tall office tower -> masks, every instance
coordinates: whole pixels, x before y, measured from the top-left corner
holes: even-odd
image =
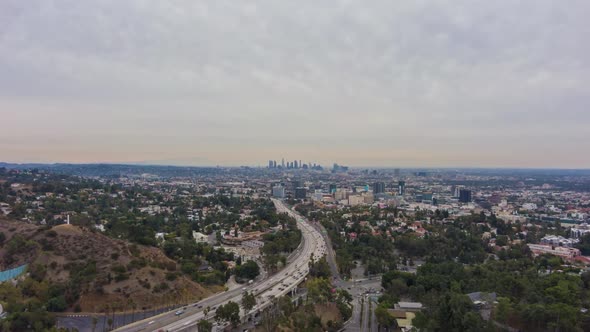
[[[302,168],[303,166],[303,162],[302,164],[301,160],[299,160],[299,167]]]
[[[294,168],[296,168],[297,169],[299,165],[297,160],[295,160],[294,163]]]
[[[283,169],[285,166],[285,162],[283,157],[282,159],[282,162],[281,165]]]
[[[268,165],[269,170],[270,169],[273,168],[273,161],[271,160],[269,160]]]
[[[337,190],[337,185],[335,184],[330,184],[329,187],[329,192],[330,194],[334,194]]]
[[[383,182],[375,182],[373,185],[373,193],[375,194],[384,193],[385,191],[385,183]]]
[[[470,190],[464,189],[460,189],[459,194],[459,201],[463,203],[467,203],[471,202],[472,196],[472,194]]]
[[[405,193],[405,181],[399,181],[398,184],[398,191],[399,195],[404,195]]]
[[[305,199],[307,194],[307,189],[304,187],[299,187],[295,188],[295,198],[298,199]]]
[[[452,188],[453,193],[453,197],[459,198],[460,196],[460,191],[465,187],[461,185],[457,185],[459,186],[454,186],[454,188]]]
[[[277,168],[277,163],[275,159],[273,162],[273,168]]]
[[[284,198],[285,196],[285,189],[283,186],[277,185],[272,188],[272,193],[273,197],[278,198]]]

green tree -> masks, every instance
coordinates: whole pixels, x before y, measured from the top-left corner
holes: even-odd
[[[289,317],[293,313],[295,309],[290,297],[286,296],[283,296],[278,299],[278,305],[280,312],[284,315],[282,316]]]
[[[239,305],[232,301],[230,301],[224,305],[220,305],[216,311],[215,320],[219,322],[227,321],[231,323],[234,327],[240,322],[239,309]]]
[[[581,237],[580,241],[576,246],[576,248],[580,249],[582,255],[590,255],[590,234],[587,234],[582,237]]]
[[[501,246],[506,246],[508,243],[508,237],[505,235],[499,235],[496,239],[496,245]]]
[[[309,263],[310,266],[309,273],[312,277],[325,278],[329,278],[331,275],[331,271],[328,263],[325,257],[321,257],[318,261]]]
[[[243,295],[242,298],[242,303],[241,301],[242,307],[243,307],[245,312],[249,312],[256,304],[256,298],[254,294],[246,291]]]
[[[308,288],[308,300],[310,300],[314,303],[325,303],[331,300],[332,295],[331,293],[332,287],[330,283],[327,279],[321,278],[314,278],[309,280],[307,284]]]
[[[201,319],[197,324],[198,332],[211,332],[213,327],[212,323],[204,319]]]
[[[260,273],[260,268],[257,263],[251,260],[248,260],[248,261],[242,264],[235,267],[234,271],[236,278],[243,280],[251,280],[256,278]]]
[[[495,314],[496,319],[500,322],[506,322],[509,316],[513,309],[512,306],[510,299],[504,297],[500,297],[496,300],[498,300],[498,304],[496,308]]]
[[[438,307],[437,318],[442,331],[467,330],[476,320],[478,324],[481,320],[481,317],[477,315],[476,317],[466,315],[471,312],[472,304],[466,295],[455,293],[448,293],[442,297],[442,301]]]
[[[387,307],[383,305],[379,305],[375,310],[375,315],[378,323],[383,327],[387,328],[387,329],[391,328],[393,329],[397,328],[397,323],[394,317],[387,311]]]
[[[67,309],[67,304],[64,296],[60,294],[60,296],[52,298],[47,302],[47,309],[48,311],[57,312],[61,312]]]

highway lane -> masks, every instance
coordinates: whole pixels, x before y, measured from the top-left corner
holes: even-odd
[[[301,216],[288,208],[281,201],[273,200],[278,212],[286,213],[297,220],[297,225],[302,232],[302,246],[299,252],[287,266],[279,272],[253,284],[218,294],[187,307],[181,315],[175,315],[175,312],[169,312],[117,329],[116,331],[136,332],[141,331],[183,331],[194,330],[198,320],[205,318],[203,309],[207,307],[215,308],[230,301],[240,303],[241,297],[244,291],[252,291],[257,297],[257,306],[248,314],[241,309],[240,316],[245,318],[263,309],[271,303],[272,299],[286,294],[297,286],[300,282],[304,281],[308,273],[308,264],[312,255],[316,261],[326,253],[326,244],[322,235]],[[215,313],[214,309],[207,315],[208,320],[214,317]]]
[[[323,237],[327,247],[326,254],[327,261],[330,267],[332,275],[335,281],[340,279],[338,268],[335,257],[335,253],[330,239],[328,234],[326,230],[322,225],[318,223],[314,223],[313,225]]]

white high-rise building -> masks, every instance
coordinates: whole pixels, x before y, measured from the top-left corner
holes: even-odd
[[[285,189],[283,186],[277,185],[279,186],[274,186],[272,189],[272,196],[276,198],[284,198],[285,196]]]

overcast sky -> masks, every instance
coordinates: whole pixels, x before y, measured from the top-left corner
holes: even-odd
[[[590,0],[471,1],[366,1],[270,1],[158,1],[126,0],[96,1],[4,0],[0,2],[0,161],[23,162],[146,162],[199,165],[265,165],[269,159],[295,159],[330,164],[334,162],[356,166],[461,166],[590,168],[590,41]]]

